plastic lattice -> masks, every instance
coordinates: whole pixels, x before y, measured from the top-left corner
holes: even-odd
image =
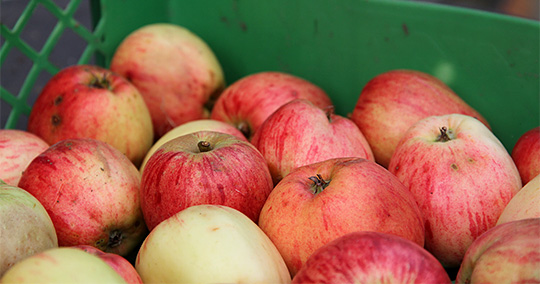
[[[3,21],[0,26],[0,33],[3,43],[0,49],[0,65],[4,65],[9,55],[17,51],[28,58],[31,62],[31,66],[18,92],[5,88],[6,82],[10,80],[10,74],[5,74],[7,69],[4,68],[0,78],[0,104],[9,104],[11,109],[4,105],[0,114],[3,128],[17,128],[17,123],[21,116],[29,116],[31,109],[30,96],[34,86],[41,73],[45,72],[51,75],[56,74],[63,66],[57,66],[50,58],[53,51],[64,33],[71,32],[80,37],[86,43],[76,64],[90,63],[92,59],[100,61],[93,56],[99,57],[101,50],[103,29],[99,16],[93,15],[92,30],[87,28],[73,17],[78,8],[83,4],[88,5],[90,1],[70,0],[65,8],[61,8],[53,0],[30,0],[11,29]],[[23,31],[35,13],[37,8],[44,8],[57,19],[57,22],[40,50],[36,49],[21,37]],[[90,3],[94,9],[99,5],[98,0]]]

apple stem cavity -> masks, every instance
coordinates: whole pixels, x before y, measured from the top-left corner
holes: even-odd
[[[317,176],[313,176],[309,177],[310,180],[314,182],[312,189],[313,194],[317,194],[323,191],[330,183],[330,181],[328,181],[324,180],[320,174],[315,175]]]
[[[437,137],[436,142],[446,142],[451,140],[455,137],[451,137],[452,135],[452,131],[447,129],[448,128],[444,126],[440,128],[439,127],[440,135]]]
[[[207,152],[212,150],[213,149],[210,143],[211,142],[205,141],[199,141],[197,145],[200,152]]]
[[[107,246],[107,247],[112,248],[119,246],[122,242],[123,238],[123,235],[121,231],[119,230],[112,230],[109,235],[109,240]]]
[[[245,137],[249,139],[251,135],[251,131],[249,126],[248,124],[244,122],[240,122],[237,126],[237,128]]]
[[[99,76],[93,73],[89,73],[92,75],[92,78],[88,86],[92,88],[98,88],[103,89],[112,90],[111,83],[110,85],[110,81],[108,78],[109,73],[105,73],[103,77],[100,78]]]

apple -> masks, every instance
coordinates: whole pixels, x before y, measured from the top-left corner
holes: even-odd
[[[0,129],[0,178],[6,183],[10,185],[17,186],[23,171],[32,159],[47,149],[50,145],[46,143],[43,139],[27,131],[14,129]]]
[[[199,131],[175,138],[161,146],[149,159],[142,174],[141,191],[141,205],[147,226],[151,230],[161,222],[188,207],[201,204],[208,204],[225,205],[236,209],[247,215],[252,221],[257,222],[261,208],[273,187],[272,179],[268,167],[264,158],[253,145],[230,134],[212,131]]]
[[[428,116],[459,113],[475,117],[489,127],[488,123],[483,116],[465,102],[444,83],[437,78],[429,74],[414,70],[399,69],[384,72],[374,77],[365,85],[360,94],[350,118],[356,123],[365,136],[372,148],[376,161],[383,166],[387,167],[397,144],[408,128],[417,121]]]
[[[58,247],[58,242],[56,232],[53,224],[47,212],[40,202],[29,193],[22,189],[15,186],[9,185],[0,180],[0,235],[2,240],[0,243],[0,276],[17,262],[27,257],[51,248]]]
[[[88,138],[65,139],[53,145],[33,160],[23,173],[19,185],[37,198],[48,212],[55,226],[60,246],[91,245],[104,251],[125,255],[142,242],[147,231],[142,214],[139,195],[140,185],[140,173],[127,157],[115,148],[101,141]]]
[[[50,145],[65,139],[74,138],[92,138],[108,143],[126,155],[138,167],[153,142],[153,133],[150,113],[140,93],[129,81],[105,68],[89,65],[73,65],[63,69],[49,80],[33,105],[29,118],[27,130],[40,137]]]
[[[150,111],[156,140],[173,128],[185,122],[208,117],[213,103],[225,86],[224,76],[220,63],[211,49],[203,39],[186,28],[181,26],[169,23],[156,23],[143,26],[132,32],[124,38],[113,54],[110,69],[125,77],[139,89]]]
[[[295,99],[305,99],[310,101],[318,107],[325,109],[332,106],[331,99],[325,91],[310,81],[288,73],[273,71],[266,71],[248,75],[236,81],[225,89],[216,101],[211,113],[211,118],[229,123],[233,125],[243,132],[246,137],[251,141],[252,136],[261,124],[276,110],[284,104]]]
[[[293,278],[292,283],[412,283],[452,283],[448,274],[439,261],[421,246],[407,239],[389,234],[367,231],[358,231],[349,233],[332,241],[315,251],[308,259],[306,263]]]
[[[482,234],[471,244],[466,253],[457,275],[455,284],[476,283],[540,283],[540,218],[529,218],[509,222],[495,226]]]
[[[0,278],[0,283],[68,283],[126,283],[120,275],[104,261],[98,257],[76,248],[66,247],[61,247],[57,248],[52,248],[31,256],[22,260],[17,263]]]
[[[530,218],[540,218],[540,174],[527,183],[523,187],[510,201],[506,206],[498,218],[497,225],[511,221]]]
[[[540,126],[527,130],[518,140],[512,150],[511,155],[520,173],[523,184],[527,184],[531,180],[540,173]]]
[[[117,254],[104,252],[99,249],[92,246],[84,245],[79,245],[77,246],[72,246],[73,248],[77,248],[82,250],[93,255],[97,256],[104,261],[118,273],[122,276],[126,282],[131,284],[136,283],[143,283],[138,273],[135,268],[128,260],[121,256]]]
[[[293,276],[300,270],[312,253],[329,242],[348,233],[356,231],[373,231],[400,236],[422,246],[424,245],[424,227],[422,215],[412,195],[399,180],[387,170],[374,162],[361,158],[350,157],[331,159],[297,168],[284,177],[274,188],[261,211],[258,224],[276,246]]]
[[[333,158],[344,157],[358,157],[374,161],[374,157],[369,144],[354,122],[347,118],[335,114],[332,109],[322,110],[307,100],[301,99],[296,99],[285,104],[272,113],[253,135],[251,142],[261,153],[267,162],[275,184],[295,168]]]
[[[144,283],[290,283],[291,278],[283,259],[273,244],[257,225],[244,214],[237,210],[226,206],[216,205],[196,205],[181,211],[160,223],[148,236],[143,243],[137,256],[135,265]]]
[[[426,248],[447,268],[458,267],[468,247],[478,236],[495,225],[501,213],[512,197],[523,187],[516,167],[506,149],[493,133],[480,121],[470,116],[459,114],[450,114],[439,116],[432,116],[422,119],[409,128],[396,148],[388,168],[412,193],[424,216],[426,233]]]
[[[187,134],[203,130],[221,132],[233,135],[242,140],[248,141],[245,137],[238,129],[233,126],[229,124],[224,122],[211,119],[199,119],[184,123],[176,127],[169,131],[164,135],[156,141],[147,153],[142,163],[140,168],[140,172],[142,173],[145,165],[153,153],[160,147],[167,142],[177,137]]]

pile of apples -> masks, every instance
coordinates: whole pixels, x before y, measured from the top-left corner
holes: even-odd
[[[390,70],[376,76],[364,86],[351,113],[345,116],[335,113],[330,95],[312,82],[285,72],[265,71],[247,75],[227,86],[221,66],[210,47],[199,37],[182,26],[170,24],[149,24],[129,34],[118,47],[108,68],[79,64],[63,69],[49,81],[34,104],[26,130],[0,130],[0,226],[0,283],[68,282],[119,283],[438,283],[540,282],[540,126],[525,132],[510,154],[492,132],[488,121],[436,77],[414,70]]]

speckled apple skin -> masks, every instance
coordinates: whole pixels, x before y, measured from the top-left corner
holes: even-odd
[[[33,160],[22,175],[19,186],[32,194],[38,199],[48,212],[56,228],[59,246],[88,245],[94,246],[106,252],[111,252],[126,255],[139,244],[147,232],[141,211],[139,194],[140,186],[140,175],[138,170],[121,152],[109,145],[98,140],[85,138],[63,140],[53,145]],[[122,234],[122,240],[115,246],[111,246],[109,240],[111,232],[119,230]]]
[[[491,284],[500,283],[540,283],[540,218],[531,218],[513,221],[495,226],[477,238],[468,249],[457,275],[455,284],[481,283]]]
[[[111,267],[129,284],[143,284],[142,280],[140,276],[133,265],[126,259],[122,256],[117,254],[111,253],[107,253],[95,247],[86,245],[79,245],[77,246],[72,246],[73,248],[77,248],[82,250],[93,255],[97,256],[104,261]]]
[[[23,171],[33,159],[47,149],[50,145],[38,136],[24,130],[10,129],[0,129],[0,179],[6,183],[13,186],[17,186]]]
[[[352,113],[351,118],[359,127],[366,137],[372,148],[377,162],[387,168],[389,161],[399,141],[410,126],[419,120],[428,116],[458,113],[469,115],[477,118],[489,127],[488,123],[485,118],[450,89],[446,84],[430,74],[414,70],[399,69],[385,72],[376,76],[365,85],[360,94]]]
[[[359,231],[349,233],[336,239],[320,248],[312,254],[305,264],[295,276],[292,282],[293,284],[328,283],[399,283],[404,284],[429,283],[450,284],[451,281],[446,271],[437,259],[421,246],[409,240],[396,236],[378,232]]]
[[[324,109],[332,106],[332,101],[326,92],[318,86],[307,80],[287,73],[279,72],[259,72],[243,77],[226,88],[217,100],[211,113],[211,118],[229,123],[241,129],[241,124],[245,124],[248,129],[246,137],[251,140],[252,136],[263,122],[276,110],[282,105],[295,99],[304,99],[308,100],[318,107]]]
[[[208,117],[210,112],[210,108],[225,86],[225,79],[220,63],[211,49],[204,40],[184,27],[168,23],[156,23],[144,26],[132,32],[120,43],[113,56],[110,67],[111,70],[118,73],[126,78],[138,88],[148,106],[151,115],[156,139],[160,137],[173,128],[185,122]]]
[[[518,140],[514,146],[511,154],[514,161],[520,173],[522,180],[523,184],[527,183],[535,177],[540,174],[540,126],[531,129],[524,133]]]
[[[307,100],[299,99],[288,102],[271,114],[255,133],[251,142],[261,153],[266,159],[275,184],[288,174],[295,168],[329,159],[343,157],[357,157],[375,161],[373,153],[366,139],[354,122],[349,119],[333,113],[328,116],[327,112],[319,108]]]
[[[72,138],[92,138],[108,143],[126,155],[134,164],[139,165],[153,142],[153,133],[150,115],[147,107],[140,93],[134,86],[121,76],[99,66],[85,65],[73,65],[63,69],[49,80],[33,105],[28,122],[28,131],[40,137],[50,145],[62,140]],[[106,88],[100,88],[90,85],[97,78],[101,79],[106,78],[110,86]]]
[[[259,218],[259,214],[262,207],[273,187],[272,179],[265,160],[253,145],[232,135],[211,131],[198,131],[171,140],[160,147],[149,159],[142,174],[141,195],[141,204],[147,226],[151,230],[161,222],[180,211],[194,205],[208,204],[229,206],[243,213],[256,223]],[[209,141],[214,149],[207,152],[200,152],[197,146],[199,141]]]
[[[523,187],[518,171],[509,154],[497,137],[483,124],[475,118],[459,114],[432,116],[415,123],[404,135],[390,161],[389,169],[413,194],[425,218],[426,238],[426,249],[436,256],[445,267],[458,267],[468,247],[478,236],[495,225],[501,213],[510,200]],[[437,142],[441,127],[446,127],[455,137],[446,142]]]
[[[278,183],[268,198],[260,214],[259,226],[266,233],[276,246],[285,260],[290,272],[294,276],[314,251],[331,241],[350,232],[359,231],[374,231],[396,235],[412,241],[421,246],[424,246],[424,228],[422,216],[413,196],[396,177],[375,162],[360,158],[336,158],[297,168]],[[314,194],[311,189],[314,183],[309,177],[319,174],[326,180],[330,180],[329,185],[320,193]]]

